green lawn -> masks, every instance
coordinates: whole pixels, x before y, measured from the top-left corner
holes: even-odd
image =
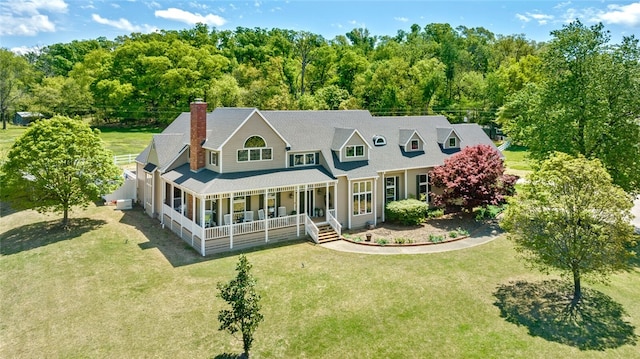
[[[536,285],[547,278],[529,270],[516,258],[511,243],[502,237],[485,245],[460,251],[425,255],[378,256],[336,252],[301,241],[247,253],[258,281],[265,321],[258,327],[253,353],[255,358],[639,358],[634,332],[640,333],[640,268],[613,276],[610,286],[583,284],[610,299],[589,314],[586,334],[575,336],[580,329],[565,322],[562,312],[544,314],[544,308],[528,302],[537,296]],[[203,259],[179,239],[138,210],[122,212],[110,207],[92,207],[74,214],[76,228],[67,232],[56,228],[59,218],[30,212],[5,213],[0,220],[0,357],[87,357],[232,358],[241,352],[241,342],[218,330],[217,313],[225,305],[216,295],[216,283],[235,277],[236,254]],[[583,336],[596,342],[595,349],[584,349]],[[615,305],[620,304],[626,312],[616,319]],[[496,302],[507,303],[513,291],[516,301],[499,307]],[[520,316],[512,310],[514,305],[525,310]],[[526,321],[540,312],[540,321]],[[512,281],[526,281],[525,285],[513,286]],[[603,340],[591,336],[598,331]],[[501,317],[501,310],[512,319]]]
[[[101,133],[101,137],[105,143],[105,146],[116,155],[132,154],[141,152],[149,143],[154,133],[160,133],[163,129],[155,127],[143,127],[123,128],[105,127],[100,129]],[[4,158],[15,141],[20,136],[26,131],[27,127],[19,126],[8,124],[6,130],[0,130],[0,158]]]
[[[503,152],[505,158],[506,172],[508,173],[517,175],[521,177],[525,177],[532,171],[531,162],[532,162],[529,157],[529,153],[526,147],[518,146],[511,146]]]

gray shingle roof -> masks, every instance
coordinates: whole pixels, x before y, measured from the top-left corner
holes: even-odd
[[[321,166],[291,168],[285,169],[227,173],[222,174],[207,170],[205,170],[195,173],[191,171],[189,165],[185,164],[162,175],[165,180],[171,181],[187,189],[197,193],[226,193],[241,190],[255,190],[290,186],[302,184],[322,183],[335,181],[335,177],[330,174]]]
[[[314,180],[313,176],[305,177],[310,173],[325,172],[319,178],[325,179],[345,175],[351,178],[363,178],[376,176],[380,172],[437,166],[443,164],[450,151],[443,151],[439,144],[454,129],[461,139],[461,148],[477,144],[487,144],[496,147],[477,124],[452,125],[442,116],[375,117],[365,110],[347,110],[343,111],[262,111],[258,112],[290,143],[291,152],[319,151],[327,164],[327,169],[295,170],[295,179],[282,173],[290,170],[280,169],[259,174],[252,172],[220,175],[208,170],[193,175],[186,166],[186,172],[176,169],[165,174],[173,179],[182,178],[194,190],[200,191],[212,189],[212,183],[216,183],[215,192],[219,192],[218,188],[235,188],[280,185],[284,183],[296,184]],[[219,108],[207,114],[207,139],[203,147],[210,149],[218,149],[256,109],[252,108]],[[160,162],[171,161],[189,140],[189,113],[182,113],[160,136],[154,137],[156,148],[165,147],[158,154]],[[364,161],[341,162],[334,151],[342,147],[356,130],[363,137],[369,147],[369,159]],[[407,143],[414,132],[424,140],[424,151],[406,152],[398,145]],[[377,134],[390,139],[399,139],[399,144],[389,140],[384,146],[374,146],[373,139]],[[138,158],[145,159],[146,148]],[[169,163],[163,163],[158,166],[165,168]]]

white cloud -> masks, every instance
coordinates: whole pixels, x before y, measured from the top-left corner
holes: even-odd
[[[208,14],[204,16],[198,13],[193,13],[179,9],[175,8],[169,8],[166,10],[159,10],[155,11],[155,16],[158,17],[170,20],[178,21],[192,25],[198,23],[203,23],[209,25],[218,26],[222,26],[227,22],[226,19],[214,14]]]
[[[394,17],[394,20],[401,22],[405,22],[405,23],[409,21],[409,19],[405,17]]]
[[[127,19],[121,18],[117,20],[112,20],[104,18],[97,14],[92,14],[92,18],[95,22],[113,27],[117,29],[124,30],[130,32],[138,32],[142,30],[142,27],[135,25],[131,24]]]
[[[67,12],[68,6],[63,0],[6,0],[0,2],[0,35],[21,36],[34,36],[42,32],[52,32],[56,31],[56,24],[50,19],[49,14],[63,14]]]
[[[552,15],[543,14],[539,13],[534,13],[526,12],[525,15],[517,13],[516,16],[517,19],[524,22],[530,22],[532,19],[537,21],[539,25],[545,25],[550,21],[554,19],[554,16]]]
[[[632,27],[640,27],[640,1],[626,5],[614,5],[616,4],[609,5],[607,11],[599,12],[592,20],[610,24],[624,25]]]
[[[37,46],[31,47],[25,46],[21,46],[19,47],[15,47],[10,49],[10,51],[18,55],[24,55],[32,52],[36,53],[40,53],[41,52],[41,48]]]

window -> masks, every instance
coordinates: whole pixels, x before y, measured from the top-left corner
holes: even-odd
[[[386,141],[385,137],[378,135],[377,135],[373,137],[373,141],[375,146],[382,146],[386,145]]]
[[[429,203],[429,191],[428,174],[421,174],[417,175],[417,196],[419,200],[425,202]]]
[[[266,148],[266,143],[262,137],[258,136],[251,136],[246,140],[244,145],[244,149],[238,150],[237,157],[237,162],[259,161],[272,160],[272,148]]]
[[[362,145],[352,145],[346,147],[346,156],[347,158],[352,157],[363,157],[364,155],[364,146]]]
[[[413,151],[419,150],[419,140],[415,139],[412,139],[410,145],[410,149]]]
[[[456,139],[455,137],[451,137],[450,139],[449,137],[449,147],[457,147],[456,143]]]
[[[372,213],[372,181],[359,181],[357,182],[353,182],[353,215],[359,215],[368,214]]]
[[[316,163],[316,154],[314,153],[304,153],[302,154],[293,154],[294,158],[293,165],[296,166],[315,165]]]
[[[392,202],[397,200],[397,177],[387,177],[385,181],[385,197],[386,203]]]
[[[210,152],[209,155],[209,161],[210,165],[217,166],[218,164],[218,153],[214,152]]]

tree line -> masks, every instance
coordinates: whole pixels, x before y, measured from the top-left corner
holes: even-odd
[[[13,95],[7,107],[1,109],[4,115],[17,110],[41,112],[46,115],[88,116],[98,123],[168,122],[187,108],[189,102],[197,97],[203,98],[213,106],[243,106],[269,109],[369,109],[373,114],[388,115],[445,113],[454,122],[469,120],[486,123],[494,119],[496,110],[503,105],[507,96],[523,87],[527,82],[536,80],[539,50],[544,46],[519,35],[497,35],[484,28],[453,27],[448,24],[434,23],[423,27],[413,24],[409,31],[399,30],[395,36],[373,36],[365,28],[356,28],[329,41],[320,35],[304,31],[239,27],[234,30],[218,30],[203,24],[184,30],[163,30],[148,34],[134,33],[111,40],[102,38],[50,45],[21,57],[2,49],[2,66],[13,73]]]

